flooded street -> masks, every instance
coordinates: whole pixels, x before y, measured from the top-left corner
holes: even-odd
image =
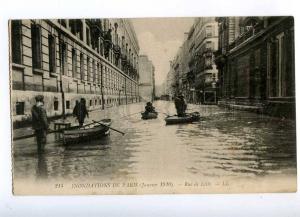
[[[158,119],[148,120],[142,120],[140,113],[145,107],[142,103],[109,108],[103,111],[94,111],[90,113],[90,117],[86,122],[103,118],[113,118],[112,127],[125,132],[125,136],[113,131],[107,137],[82,144],[64,146],[58,135],[48,134],[47,143],[43,154],[37,154],[37,147],[34,139],[30,138],[14,142],[14,179],[21,179],[26,178],[33,179],[47,179],[52,180],[56,179],[79,180],[91,178],[97,180],[112,180],[124,178],[133,179],[141,177],[152,180],[157,177],[174,180],[181,179],[192,179],[204,177],[215,178],[245,178],[266,177],[274,175],[282,176],[295,175],[296,171],[296,135],[294,122],[246,112],[227,110],[216,106],[198,105],[188,105],[188,109],[201,112],[201,121],[190,124],[172,125],[165,125],[166,114],[175,114],[174,103],[165,101],[156,101],[154,105],[159,113]],[[68,116],[67,120],[74,122],[75,118]]]

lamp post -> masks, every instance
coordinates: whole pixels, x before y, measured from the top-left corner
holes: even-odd
[[[214,92],[214,100],[216,104],[217,101],[217,88],[216,87],[217,83],[215,78],[213,78],[213,80],[211,84],[212,86],[212,88]]]
[[[204,99],[203,90],[198,91],[200,92],[200,104],[203,104],[204,103]]]
[[[120,97],[121,91],[125,90],[124,89],[124,86],[122,85],[121,89],[119,91],[119,105],[121,105],[121,101]]]

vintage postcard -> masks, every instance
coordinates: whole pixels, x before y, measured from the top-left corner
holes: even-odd
[[[295,73],[294,18],[289,16],[265,17],[239,17],[131,18],[9,20],[11,98],[13,194],[20,195],[122,194],[188,194],[213,193],[295,192],[297,188],[295,99]]]

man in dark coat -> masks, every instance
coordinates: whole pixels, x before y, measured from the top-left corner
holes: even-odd
[[[83,126],[83,125],[85,118],[85,117],[89,117],[88,111],[86,107],[86,102],[84,98],[81,98],[80,102],[76,104],[73,111],[73,115],[75,115],[79,123],[79,126]]]
[[[145,108],[145,113],[147,114],[153,112],[155,112],[155,106],[154,108],[151,102],[147,102]]]
[[[47,118],[47,114],[45,109],[44,106],[44,97],[41,95],[39,95],[35,97],[36,103],[32,108],[31,110],[32,116],[32,128],[33,128],[35,132],[37,145],[38,147],[38,151],[41,151],[46,143],[46,141],[47,131],[49,126]]]
[[[179,94],[177,95],[179,96],[176,96],[174,101],[176,110],[177,111],[177,115],[180,117],[184,117],[186,115],[185,113],[187,106],[187,105],[184,99],[184,97],[181,93]]]

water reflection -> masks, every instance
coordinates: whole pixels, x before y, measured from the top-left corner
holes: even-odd
[[[142,177],[146,179],[161,177],[172,179],[180,179],[208,177],[242,177],[247,178],[261,176],[268,176],[274,174],[287,175],[296,173],[296,143],[295,122],[282,120],[252,113],[228,110],[214,106],[196,106],[189,105],[190,109],[199,111],[202,116],[201,121],[191,124],[166,126],[164,120],[165,114],[175,114],[175,109],[172,103],[166,102],[156,102],[155,106],[160,113],[158,119],[152,120],[141,120],[139,112],[143,110],[144,104],[136,104],[127,106],[113,107],[104,111],[92,112],[90,120],[97,120],[108,117],[113,119],[112,126],[127,133],[123,136],[113,131],[105,138],[71,146],[65,146],[57,139],[57,135],[48,135],[48,142],[43,153],[37,153],[36,145],[33,139],[18,141],[14,144],[14,178],[37,177],[51,179],[63,178],[68,179],[78,179],[95,178],[99,180]],[[74,118],[69,116],[68,120],[74,122]],[[31,168],[37,168],[35,172]]]
[[[44,151],[43,150],[39,150],[37,153],[38,163],[37,161],[37,166],[36,175],[38,179],[44,179],[48,177],[47,164]]]

